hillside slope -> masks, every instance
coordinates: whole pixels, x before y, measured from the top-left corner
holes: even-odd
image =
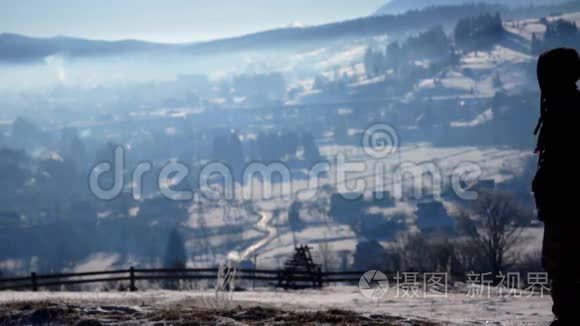
[[[535,5],[552,5],[566,2],[563,0],[512,0],[503,2],[496,0],[481,0],[477,1],[467,0],[391,0],[376,11],[373,15],[387,15],[400,14],[412,10],[418,10],[434,6],[470,4],[475,2],[479,3],[494,4],[501,3],[513,7]]]

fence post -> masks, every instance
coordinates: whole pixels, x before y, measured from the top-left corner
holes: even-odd
[[[135,292],[137,289],[135,285],[135,273],[134,268],[135,267],[131,266],[129,271],[130,275],[130,290],[131,292]]]
[[[323,273],[321,269],[322,268],[318,268],[316,272],[317,282],[318,287],[319,289],[323,287]]]
[[[257,269],[257,254],[255,254],[254,257],[253,262],[254,268],[252,282],[252,290],[256,289],[255,288],[256,271]]]
[[[31,276],[32,290],[35,292],[39,291],[38,290],[37,273],[35,272],[31,272]]]

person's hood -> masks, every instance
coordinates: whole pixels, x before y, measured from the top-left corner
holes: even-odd
[[[541,55],[538,61],[537,72],[539,84],[542,93],[546,95],[568,93],[577,89],[576,83],[580,78],[580,56],[576,50],[569,48],[558,48],[546,52]]]

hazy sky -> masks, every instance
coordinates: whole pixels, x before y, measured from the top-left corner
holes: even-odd
[[[149,0],[0,0],[0,32],[19,33],[34,36],[52,36],[59,35],[76,36],[97,39],[115,39],[132,38],[170,42],[205,40],[243,34],[251,32],[296,24],[312,25],[369,15],[388,0]]]

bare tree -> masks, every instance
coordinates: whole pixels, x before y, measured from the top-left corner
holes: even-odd
[[[201,251],[203,255],[207,255],[212,257],[216,257],[215,256],[212,249],[210,241],[210,235],[208,229],[206,220],[204,215],[200,214],[197,219],[197,227],[199,228],[200,232],[200,239]]]
[[[205,217],[206,209],[203,200],[199,199],[195,203],[192,212],[192,217],[194,213],[196,217],[196,226],[199,230],[200,236],[197,240],[197,245],[196,247],[197,255],[201,256],[207,259],[211,257],[215,258],[215,255],[212,249],[210,241],[210,234],[207,226],[207,222]]]
[[[170,233],[168,237],[168,241],[164,258],[163,263],[163,267],[169,269],[185,269],[187,262],[187,253],[184,241],[182,237],[179,232],[176,226]],[[180,281],[176,280],[166,280],[164,283],[166,289],[178,289]]]
[[[164,258],[163,265],[164,268],[173,269],[182,269],[186,267],[187,259],[185,244],[183,239],[176,226],[170,233],[168,237],[168,241]]]
[[[468,210],[461,212],[459,227],[468,237],[466,247],[478,249],[470,251],[482,259],[477,259],[486,265],[481,267],[496,275],[503,271],[509,265],[516,261],[515,245],[522,239],[523,226],[529,215],[508,194],[497,192],[481,192],[478,199],[471,204]]]
[[[319,195],[316,199],[313,206],[314,206],[314,213],[320,216],[323,221],[327,226],[329,222],[329,216],[328,212],[330,204],[330,200],[328,196],[324,195]]]
[[[455,272],[451,269],[455,265],[455,248],[454,244],[444,237],[433,237],[429,238],[422,234],[418,233],[407,233],[400,237],[397,244],[392,249],[394,255],[391,259],[391,265],[399,263],[399,268],[405,271],[428,272],[446,272],[450,273]]]
[[[323,271],[327,272],[334,268],[336,264],[336,258],[334,250],[330,242],[328,241],[326,232],[324,232],[323,237],[323,241],[318,244],[318,248],[320,255],[322,267]]]

